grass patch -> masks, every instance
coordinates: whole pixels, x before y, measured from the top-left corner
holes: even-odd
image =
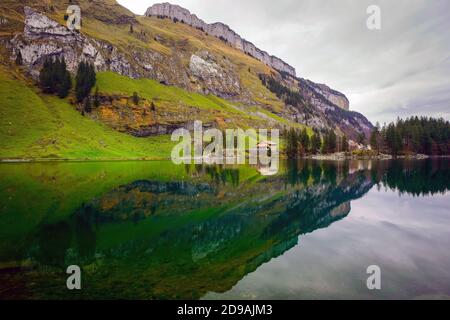
[[[74,159],[87,158],[91,159],[112,158],[168,158],[173,145],[169,136],[163,136],[147,138],[136,138],[126,134],[117,132],[105,125],[83,116],[71,105],[67,101],[51,96],[43,96],[4,70],[0,69],[0,121],[0,158],[69,158]]]
[[[232,107],[230,103],[222,99],[212,95],[205,96],[197,93],[189,92],[183,89],[173,86],[167,86],[151,79],[140,79],[136,80],[111,72],[102,72],[97,74],[97,83],[102,93],[111,94],[121,94],[131,96],[135,91],[142,97],[148,100],[162,101],[187,106],[191,106],[206,110],[226,111],[232,113],[237,113],[244,114],[244,113]]]

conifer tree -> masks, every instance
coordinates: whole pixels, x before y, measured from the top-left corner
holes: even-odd
[[[380,150],[379,149],[379,142],[378,144],[379,137],[380,135],[379,130],[377,126],[376,125],[372,131],[370,139],[370,144],[372,149],[376,151]]]
[[[313,153],[317,153],[321,151],[321,146],[322,142],[319,133],[315,132],[311,137],[311,152]]]
[[[325,153],[324,154],[328,153],[329,147],[329,135],[327,132],[325,135],[324,133],[323,139],[321,151],[321,153]]]
[[[61,98],[65,98],[68,94],[71,87],[71,77],[69,72],[67,71],[67,67],[64,58],[61,61],[59,58],[55,59],[47,57],[44,62],[43,68],[40,73],[39,80],[40,86],[44,93],[55,94],[55,93]]]
[[[342,152],[348,152],[349,150],[349,145],[348,140],[346,135],[344,134],[342,137],[341,141],[341,145],[340,148]]]
[[[96,82],[96,76],[94,66],[91,64],[83,61],[79,65],[76,77],[76,97],[78,102],[82,102],[90,93]]]
[[[335,133],[333,129],[330,129],[328,136],[328,146],[327,151],[328,153],[332,153],[336,152],[337,144],[337,138]]]
[[[310,149],[310,139],[306,129],[305,127],[301,132],[300,137],[300,143],[302,150],[303,153],[308,153]]]
[[[64,59],[64,58],[60,61],[58,61],[57,68],[57,80],[58,78],[59,82],[57,85],[57,93],[60,98],[64,98],[67,97],[72,86],[70,73],[68,72],[66,63]]]
[[[136,105],[138,105],[140,100],[140,98],[137,92],[134,92],[133,95],[133,103]]]
[[[299,144],[299,139],[297,131],[293,128],[291,128],[287,131],[286,136],[286,145],[287,143],[286,150],[287,154],[289,158],[295,158],[298,156]]]

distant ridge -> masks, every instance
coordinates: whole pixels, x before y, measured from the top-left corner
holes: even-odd
[[[161,17],[179,21],[196,28],[204,31],[211,35],[228,42],[236,48],[264,63],[268,66],[276,70],[290,75],[291,76],[296,77],[296,70],[291,66],[279,58],[268,54],[267,52],[258,48],[252,43],[244,39],[230,28],[230,27],[220,22],[209,24],[200,19],[188,10],[177,5],[173,5],[169,3],[159,3],[148,8],[145,15],[151,17]]]

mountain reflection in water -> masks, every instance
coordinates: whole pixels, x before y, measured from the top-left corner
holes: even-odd
[[[327,227],[349,215],[352,201],[364,197],[373,187],[386,188],[407,196],[429,197],[447,192],[450,186],[450,173],[448,159],[419,161],[369,161],[333,162],[299,161],[285,164],[278,175],[262,176],[256,167],[237,167],[196,165],[176,167],[166,162],[143,163],[41,164],[1,165],[1,216],[4,222],[0,228],[0,281],[2,285],[0,298],[77,298],[199,299],[212,292],[225,293],[242,279],[270,260],[281,256],[294,247],[301,246],[302,236]],[[67,291],[66,286],[66,267],[74,264],[82,267],[82,291]]]

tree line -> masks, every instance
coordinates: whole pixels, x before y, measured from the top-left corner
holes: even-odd
[[[44,62],[43,67],[40,73],[39,80],[41,88],[44,93],[53,94],[57,94],[60,98],[64,98],[68,95],[72,85],[70,72],[68,72],[65,60],[63,59],[47,57]]]
[[[353,173],[363,180],[377,185],[378,188],[384,187],[397,191],[401,194],[408,194],[419,196],[439,194],[443,194],[450,190],[450,170],[446,169],[450,167],[450,159],[446,158],[439,158],[416,162],[406,162],[399,160],[373,162],[370,169]],[[343,162],[339,165],[329,162],[289,161],[285,175],[286,182],[293,186],[301,184],[306,184],[312,180],[315,183],[329,183],[336,186],[336,178],[345,178],[349,173],[349,162]]]
[[[43,67],[40,72],[39,79],[39,85],[44,93],[55,94],[61,98],[67,98],[72,87],[72,80],[70,72],[67,69],[67,65],[64,58],[59,58],[47,57],[44,62]],[[95,85],[96,81],[96,74],[94,66],[90,63],[84,61],[79,64],[75,79],[75,94],[77,102],[83,104],[83,111],[88,113],[92,111],[92,106],[90,94],[92,89]],[[97,107],[99,103],[98,87],[97,87],[94,97],[94,103]]]
[[[399,119],[394,123],[385,124],[382,128],[378,123],[373,130],[370,139],[370,144],[373,150],[394,155],[418,154],[435,155],[450,155],[450,123],[442,118],[438,119],[427,117],[421,117],[413,116],[405,120]]]
[[[286,104],[298,107],[306,106],[306,102],[300,92],[293,91],[282,84],[276,80],[272,77],[264,75],[265,74],[260,74],[259,77],[263,84],[265,86],[272,92],[278,97],[276,98],[282,99]]]
[[[348,140],[346,136],[337,136],[335,132],[331,129],[322,134],[314,130],[310,136],[306,128],[301,130],[299,129],[291,128],[284,130],[283,135],[286,145],[286,153],[289,158],[294,158],[311,154],[317,154],[321,153],[326,154],[337,152],[347,152],[349,148]]]

